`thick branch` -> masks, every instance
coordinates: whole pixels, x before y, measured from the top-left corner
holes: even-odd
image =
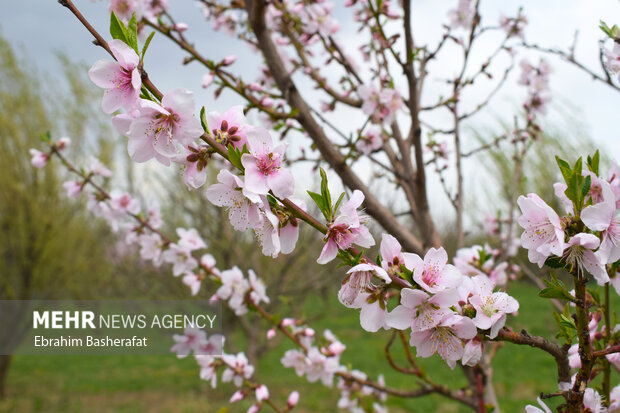
[[[403,227],[390,211],[384,206],[379,201],[369,189],[361,180],[346,164],[344,158],[340,152],[336,150],[323,130],[314,118],[309,107],[300,94],[285,67],[272,40],[268,29],[265,24],[264,14],[266,7],[264,0],[252,0],[247,3],[250,24],[257,38],[259,46],[263,53],[271,74],[291,108],[298,110],[297,118],[314,142],[323,157],[340,177],[345,185],[352,189],[358,189],[364,193],[366,211],[387,231],[393,235],[403,244],[404,248],[414,252],[421,253],[424,249],[421,241]]]
[[[498,334],[495,340],[500,341],[507,341],[515,344],[526,345],[543,350],[553,356],[556,360],[558,372],[558,383],[570,383],[571,379],[570,368],[568,361],[568,347],[566,346],[561,347],[557,344],[539,336],[532,336],[524,330],[521,333],[517,333],[505,326]]]

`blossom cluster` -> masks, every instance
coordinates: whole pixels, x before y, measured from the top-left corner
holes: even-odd
[[[521,245],[528,250],[528,258],[541,268],[550,257],[560,258],[567,266],[583,273],[587,272],[593,276],[600,286],[610,281],[620,294],[620,278],[616,276],[610,279],[605,266],[614,263],[620,259],[620,167],[614,162],[607,178],[602,178],[590,170],[585,170],[580,173],[591,183],[582,205],[577,206],[574,201],[568,198],[568,185],[561,182],[554,184],[555,193],[564,206],[566,214],[563,218],[535,193],[521,196],[517,201],[522,213],[517,222],[524,228],[521,238]],[[582,226],[575,232],[575,223]]]
[[[521,75],[519,80],[519,84],[526,86],[528,94],[524,107],[528,113],[536,114],[538,113],[543,115],[547,113],[547,106],[551,98],[549,87],[549,76],[551,72],[551,68],[545,60],[540,60],[538,67],[523,59],[520,64],[522,70]]]

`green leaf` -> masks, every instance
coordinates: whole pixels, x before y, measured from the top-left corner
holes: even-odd
[[[307,192],[313,200],[319,209],[323,214],[328,222],[331,218],[331,214],[329,208],[328,208],[322,195],[319,194],[311,191],[307,191]]]
[[[572,318],[564,316],[565,315],[560,315],[561,320],[560,323],[561,326],[569,328],[575,330],[577,330],[574,320]]]
[[[137,27],[136,16],[134,12],[128,24],[126,33],[127,39],[127,44],[134,49],[135,53],[139,53],[137,37]]]
[[[141,55],[141,59],[139,60],[143,61],[147,50],[149,46],[151,41],[153,38],[155,34],[155,31],[152,31],[147,38],[144,45],[142,49]]]
[[[208,125],[206,117],[206,110],[204,106],[201,109],[199,118],[200,118],[201,125],[204,131],[205,132],[209,135],[211,135],[211,133],[208,127]]]
[[[51,142],[51,135],[50,131],[46,131],[46,132],[40,135],[40,140],[45,143],[47,143]]]
[[[596,175],[598,176],[599,172],[600,154],[598,149],[592,157],[588,156],[587,159],[587,163],[588,169]]]
[[[580,199],[582,203],[583,201],[588,194],[590,190],[591,186],[591,176],[587,175],[589,176],[585,177],[584,183],[582,187],[581,193],[581,197]]]
[[[331,212],[332,205],[330,192],[329,192],[327,175],[324,169],[320,167],[321,183],[321,193],[325,201]]]
[[[229,144],[228,149],[228,155],[230,163],[242,171],[244,171],[244,168],[241,162],[241,154],[239,150],[235,148],[232,144]]]
[[[346,193],[342,192],[337,201],[333,209],[333,211],[337,211],[339,209],[340,205],[342,202],[344,198],[345,194]]]
[[[540,297],[545,298],[563,299],[573,301],[574,297],[569,293],[565,286],[555,275],[551,274],[551,280],[543,280],[548,287],[541,290],[538,294]]]
[[[128,42],[127,34],[127,30],[123,22],[117,17],[112,10],[110,18],[110,34],[113,39],[117,39],[123,41],[124,43]]]

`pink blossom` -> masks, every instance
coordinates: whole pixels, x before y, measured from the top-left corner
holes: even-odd
[[[189,287],[192,295],[193,296],[197,295],[201,287],[201,279],[198,275],[193,273],[189,273],[184,276],[183,275],[182,282]]]
[[[571,238],[566,245],[563,255],[566,262],[572,266],[575,266],[581,273],[585,270],[591,274],[596,280],[598,284],[602,286],[610,280],[604,265],[600,261],[598,255],[592,251],[599,247],[600,242],[599,238],[592,234],[584,233],[579,233]]]
[[[301,376],[305,373],[307,366],[308,368],[309,363],[304,353],[295,349],[286,351],[281,359],[282,365],[287,368],[294,368],[297,375]]]
[[[585,391],[583,399],[583,406],[588,412],[595,413],[607,413],[607,408],[604,406],[602,398],[599,393],[594,390],[588,387]]]
[[[474,339],[470,340],[465,344],[463,357],[462,358],[462,365],[473,366],[477,365],[480,361],[482,357],[483,349],[483,342],[476,337]]]
[[[612,50],[606,48],[601,46],[602,48],[603,54],[605,58],[605,66],[610,73],[618,76],[618,80],[620,81],[620,44],[614,42]]]
[[[401,291],[400,305],[396,307],[388,315],[386,319],[388,326],[401,330],[410,328],[414,331],[420,331],[427,330],[436,326],[447,316],[455,313],[449,308],[455,305],[458,301],[457,291],[453,289],[442,291],[432,296],[421,290],[416,290],[404,287]]]
[[[325,264],[333,260],[336,256],[339,249],[345,250],[356,244],[364,248],[368,248],[374,245],[374,241],[368,229],[364,224],[367,218],[362,214],[358,214],[357,208],[360,207],[364,199],[363,193],[359,190],[355,190],[348,201],[341,207],[340,213],[333,222],[328,225],[328,230],[324,239],[326,242],[317,261],[320,264]]]
[[[227,366],[226,370],[222,374],[222,382],[228,382],[232,381],[238,388],[242,385],[244,379],[249,379],[254,372],[254,367],[250,365],[247,358],[243,352],[236,355],[223,355],[222,360]]]
[[[112,61],[100,60],[95,63],[88,73],[91,80],[98,86],[105,89],[104,95],[102,101],[102,108],[105,113],[111,113],[121,108],[131,110],[135,104],[139,97],[141,85],[141,78],[140,73],[137,68],[139,63],[139,57],[133,49],[117,38],[108,42],[108,45],[116,61]]]
[[[247,136],[249,153],[242,156],[241,161],[245,169],[245,185],[247,189],[255,193],[266,195],[269,190],[273,191],[274,195],[280,198],[285,198],[291,196],[294,190],[294,181],[293,176],[289,170],[283,167],[284,159],[285,146],[281,145],[274,148],[271,136],[267,130],[260,127],[247,128]]]
[[[169,245],[168,249],[163,252],[162,257],[164,261],[173,264],[173,275],[178,276],[184,273],[192,272],[196,268],[198,263],[196,259],[192,256],[190,251],[186,248],[174,243]]]
[[[373,152],[380,148],[383,144],[382,131],[381,127],[376,125],[371,125],[366,131],[358,140],[355,145],[356,149],[361,153],[365,155],[369,155]]]
[[[519,303],[514,298],[503,292],[493,292],[493,284],[487,276],[483,275],[478,275],[472,279],[474,287],[473,290],[474,295],[468,300],[476,310],[476,317],[472,320],[475,326],[482,330],[486,330],[490,329],[489,337],[493,339],[496,337],[499,331],[505,324],[506,318],[506,314],[516,312],[519,307]]]
[[[67,196],[73,198],[78,197],[81,193],[83,188],[83,184],[81,182],[75,181],[68,181],[64,183],[63,182],[63,187],[67,192]]]
[[[32,157],[31,159],[31,163],[34,167],[39,168],[43,168],[47,163],[50,158],[49,154],[47,154],[35,149],[30,149],[29,152]]]
[[[249,296],[252,302],[257,305],[262,302],[269,303],[270,301],[269,297],[266,294],[266,289],[264,283],[261,279],[257,277],[256,273],[250,269],[248,272],[249,284],[251,291]]]
[[[331,386],[333,382],[333,377],[339,366],[338,357],[327,357],[319,352],[319,351],[315,346],[309,349],[307,356],[307,363],[305,371],[308,381],[312,383],[320,380],[325,386]]]
[[[382,268],[372,264],[366,263],[360,263],[347,271],[348,276],[343,281],[340,289],[338,293],[338,297],[341,303],[347,307],[352,308],[360,308],[358,307],[352,307],[361,293],[365,292],[367,288],[371,288],[371,282],[373,275],[375,275],[386,283],[390,283],[391,280],[387,274]]]
[[[114,210],[124,214],[132,214],[137,215],[140,211],[140,204],[138,200],[132,198],[130,194],[117,190],[113,190],[110,194],[110,207]]]
[[[212,388],[216,388],[217,382],[217,365],[216,363],[220,360],[210,355],[195,355],[196,360],[201,367],[200,372],[200,377],[202,380],[209,381]]]
[[[411,337],[410,344],[416,348],[417,356],[423,358],[430,357],[437,352],[446,361],[452,369],[455,365],[457,360],[461,359],[464,353],[463,340],[470,340],[476,336],[477,331],[471,319],[457,315],[449,315],[436,326],[430,329],[418,332],[412,332]]]
[[[261,212],[262,219],[260,224],[254,227],[255,234],[261,247],[262,253],[267,256],[270,256],[275,259],[281,251],[281,243],[279,235],[279,219],[271,210],[263,209]],[[265,199],[262,203],[268,205],[268,201]]]
[[[363,85],[358,88],[358,93],[363,102],[362,109],[363,113],[369,116],[373,116],[378,108],[379,106],[380,97],[379,93],[374,85]]]
[[[200,266],[209,274],[211,274],[217,277],[221,276],[220,275],[220,271],[216,268],[216,261],[214,257],[210,254],[204,254],[200,259]]]
[[[243,148],[244,144],[247,144],[246,130],[247,126],[247,122],[243,112],[243,107],[238,105],[230,108],[223,115],[216,111],[207,113],[207,123],[212,132],[214,139],[226,147],[230,144],[239,149]]]
[[[189,251],[194,251],[200,249],[206,248],[206,244],[202,239],[195,228],[188,229],[180,228],[176,229],[177,234],[180,238],[178,242],[178,245],[185,248]]]
[[[616,200],[608,182],[601,181],[603,202],[584,208],[581,214],[581,219],[588,228],[593,231],[601,231],[602,241],[597,254],[602,264],[613,263],[620,259],[620,210],[616,209]]]
[[[194,354],[197,358],[201,356],[215,356],[222,355],[223,348],[225,340],[224,336],[220,334],[212,334],[209,338],[205,340],[201,340],[197,341],[193,349]]]
[[[163,260],[162,253],[164,247],[164,243],[159,234],[155,233],[149,234],[144,234],[140,237],[139,241],[141,249],[140,250],[140,255],[142,259],[147,260],[151,260],[155,266],[160,266]]]
[[[451,20],[450,26],[454,28],[459,28],[468,29],[471,25],[474,13],[471,4],[471,0],[459,0],[457,7],[454,9],[450,10],[448,14]]]
[[[247,189],[244,182],[238,177],[227,170],[222,169],[217,176],[219,183],[209,187],[206,192],[207,199],[214,205],[229,208],[229,219],[234,228],[239,231],[244,231],[250,227],[258,227],[261,221],[258,205],[262,203],[257,195]]]
[[[528,197],[520,196],[517,202],[523,213],[518,219],[518,223],[524,230],[521,236],[521,240],[522,246],[528,250],[528,258],[533,263],[537,263],[541,269],[547,257],[551,255],[561,256],[564,249],[564,231],[559,217],[555,211],[550,207],[536,194],[528,194]]]
[[[363,329],[370,332],[375,332],[382,328],[389,329],[386,322],[387,312],[387,306],[385,297],[381,294],[360,293],[351,308],[360,308],[360,324]]]
[[[269,398],[269,393],[268,388],[264,385],[260,385],[255,391],[256,398],[258,402],[260,402]]]
[[[276,332],[275,328],[272,328],[267,331],[266,338],[269,340],[273,339],[276,335]]]
[[[142,99],[139,103],[139,115],[131,124],[128,134],[130,139],[136,140],[132,155],[132,159],[137,162],[144,162],[155,157],[159,160],[158,154],[170,158],[180,153],[177,144],[184,146],[191,144],[193,140],[201,136],[203,132],[200,121],[193,116],[194,108],[194,100],[192,92],[182,89],[174,89],[164,95],[160,105],[154,102]]]
[[[390,274],[394,275],[401,271],[400,265],[405,265],[406,268],[413,268],[414,254],[402,252],[402,247],[396,238],[389,234],[383,232],[380,246],[381,262],[382,268]]]
[[[413,280],[425,290],[432,293],[436,293],[449,288],[457,287],[460,283],[462,276],[456,267],[448,263],[448,257],[445,249],[442,247],[438,249],[432,248],[428,250],[423,260],[417,255],[412,256],[412,260]]]
[[[139,7],[139,0],[110,0],[109,12],[113,12],[121,19],[126,22],[130,20],[133,12],[136,12],[136,18],[139,19],[141,18],[141,11]]]
[[[205,331],[199,329],[194,327],[186,327],[183,335],[174,334],[173,337],[175,343],[170,351],[176,353],[178,358],[183,358],[187,356],[203,342],[207,341],[207,336]]]
[[[220,277],[222,284],[216,292],[217,297],[223,300],[229,300],[229,307],[234,310],[236,315],[244,315],[247,311],[247,307],[244,301],[246,293],[249,291],[250,287],[248,280],[244,278],[243,274],[239,268],[235,266],[231,269],[222,272]]]
[[[504,29],[508,37],[520,37],[522,40],[524,36],[524,29],[528,22],[527,17],[520,13],[516,18],[512,18],[500,15],[500,27]]]

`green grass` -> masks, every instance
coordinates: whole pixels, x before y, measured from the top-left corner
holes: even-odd
[[[8,377],[8,399],[0,403],[0,411],[17,412],[132,412],[141,411],[164,412],[230,412],[245,411],[250,403],[243,403],[223,409],[235,388],[228,383],[213,390],[198,378],[198,368],[192,358],[179,360],[171,356],[15,356]],[[319,333],[326,327],[337,333],[347,346],[341,362],[368,373],[374,380],[379,372],[383,372],[388,386],[410,390],[416,385],[412,376],[400,374],[389,367],[383,354],[383,349],[390,336],[389,332],[367,333],[359,327],[358,312],[341,307],[333,298],[326,304],[318,299],[308,301],[307,314],[310,318],[319,311],[325,311],[328,316],[312,324]],[[556,391],[556,368],[552,357],[538,350],[505,343],[495,357],[494,383],[503,412],[523,411],[525,404],[535,403],[537,393]],[[310,384],[295,375],[294,371],[282,367],[279,360],[286,349],[293,348],[286,340],[274,340],[271,347],[258,361],[257,379],[268,385],[274,399],[282,405],[290,391],[297,389],[301,394],[299,412],[332,412],[339,396],[336,389],[328,389],[319,384]],[[519,317],[510,318],[508,324],[517,331],[525,327],[531,334],[553,337],[554,325],[547,300],[536,297],[536,290],[529,285],[517,283],[511,286],[511,294],[517,298],[521,305]],[[418,399],[388,399],[389,411],[435,412],[457,412],[469,411],[456,403],[437,396],[429,396]],[[452,372],[437,356],[420,362],[434,381],[451,386],[464,385],[464,379],[458,367]],[[237,332],[227,339],[238,348],[243,348],[243,338]],[[397,360],[402,361],[402,348],[395,343],[393,348]]]

